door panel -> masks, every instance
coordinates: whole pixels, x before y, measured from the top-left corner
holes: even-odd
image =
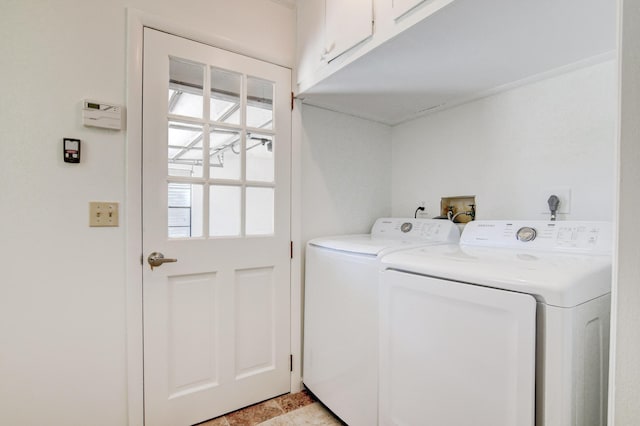
[[[271,266],[267,268],[255,268],[236,271],[235,291],[236,331],[235,339],[236,345],[235,351],[236,355],[236,378],[247,377],[275,369],[274,348],[272,336],[274,335],[273,323],[274,307],[273,301],[274,287],[274,270]]]
[[[151,425],[190,425],[289,391],[290,239],[290,70],[150,29],[144,31],[143,140],[143,241],[144,257],[155,251],[178,261],[151,268],[145,263],[143,271],[145,419]]]
[[[169,362],[168,366],[169,382],[169,399],[207,387],[211,387],[217,385],[217,374],[213,367],[216,363],[215,350],[215,331],[217,327],[216,320],[217,305],[216,288],[218,283],[215,274],[199,274],[193,275],[169,277],[168,281],[167,338],[169,350]]]

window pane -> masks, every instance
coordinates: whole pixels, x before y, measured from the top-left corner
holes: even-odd
[[[210,186],[210,236],[239,236],[241,233],[241,202],[242,192],[241,187],[233,186]]]
[[[203,189],[202,185],[196,185],[177,183],[168,183],[168,238],[202,237],[202,221]]]
[[[250,181],[255,181],[274,182],[274,157],[273,153],[274,147],[274,140],[273,136],[254,133],[248,133],[246,145],[247,147],[247,154],[246,158],[247,164],[246,179]]]
[[[237,131],[215,128],[211,130],[210,139],[210,177],[221,179],[240,179],[241,169],[241,133]]]
[[[170,121],[168,125],[168,175],[176,176],[202,177],[203,153],[203,126]]]
[[[210,110],[210,119],[216,121],[231,124],[240,124],[240,116],[239,112],[240,106],[241,74],[215,68],[211,68],[211,87]]]
[[[203,117],[203,94],[204,66],[175,58],[170,58],[170,71],[168,112],[172,114],[201,118]]]
[[[274,86],[272,82],[259,79],[252,77],[247,77],[247,126],[256,128],[273,129],[273,96]]]
[[[248,187],[246,190],[246,235],[266,235],[273,234],[274,230],[274,188],[262,188]]]

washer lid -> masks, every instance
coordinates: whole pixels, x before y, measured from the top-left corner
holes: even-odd
[[[310,240],[309,245],[319,247],[335,250],[365,255],[376,256],[387,250],[415,247],[416,241],[388,238],[379,238],[366,234],[362,235],[355,235],[327,237]]]
[[[431,244],[453,243],[459,241],[460,235],[458,227],[452,222],[445,220],[402,218],[378,218],[372,228],[371,234],[366,234],[335,236],[318,238],[310,241],[309,245],[360,254],[374,256],[381,255],[385,250],[402,249],[418,245]]]
[[[547,304],[562,307],[572,307],[610,292],[611,284],[611,257],[607,255],[592,255],[512,249],[458,245],[441,245],[417,248],[391,253],[382,258],[383,269],[389,269],[426,275],[444,279],[531,294],[538,300]]]

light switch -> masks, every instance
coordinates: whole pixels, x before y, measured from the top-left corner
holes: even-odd
[[[119,203],[115,202],[90,202],[90,208],[89,227],[119,227]]]

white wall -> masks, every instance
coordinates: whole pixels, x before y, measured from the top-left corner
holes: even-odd
[[[302,183],[301,188],[302,209],[301,213],[302,227],[301,233],[303,244],[312,238],[320,236],[369,232],[376,218],[390,215],[391,173],[390,163],[391,153],[391,129],[386,125],[310,106],[304,104],[302,114],[301,162]]]
[[[548,219],[545,188],[571,188],[571,213],[559,218],[602,220],[612,220],[614,204],[614,159],[616,107],[616,63],[611,61],[594,65],[520,87],[393,127],[393,172],[392,197],[393,215],[404,216],[412,214],[420,201],[425,201],[427,214],[431,217],[439,214],[441,196],[476,195],[478,219]]]
[[[295,10],[267,0],[110,0],[4,0],[0,12],[0,53],[2,72],[0,104],[0,127],[3,133],[0,148],[0,231],[1,239],[0,320],[0,424],[23,425],[125,425],[127,421],[126,331],[125,304],[125,228],[88,228],[88,201],[124,201],[126,188],[125,169],[126,133],[84,128],[80,121],[80,102],[84,97],[124,104],[126,92],[126,7],[167,18],[185,27],[231,40],[237,45],[246,45],[284,65],[293,65]],[[82,139],[82,163],[70,166],[61,160],[61,141],[64,136]],[[121,219],[127,207],[121,204]]]
[[[636,215],[640,207],[640,56],[640,0],[625,0],[620,2],[623,8],[621,55],[620,98],[620,108],[619,188],[617,284],[614,288],[613,309],[615,319],[612,325],[614,332],[613,342],[614,352],[612,356],[614,368],[612,375],[612,399],[610,419],[615,419],[615,426],[636,425],[640,416],[640,369],[637,364],[640,357],[640,263],[640,223]]]
[[[295,179],[292,184],[293,199],[292,236],[294,242],[294,261],[292,265],[292,330],[299,330],[300,334],[292,339],[292,353],[301,355],[305,245],[310,239],[321,236],[363,233],[369,232],[376,218],[389,216],[391,211],[391,129],[386,125],[307,105],[297,100],[294,112],[294,141],[299,138],[300,144],[293,147],[293,175]],[[302,361],[294,358],[294,377],[301,377]]]

